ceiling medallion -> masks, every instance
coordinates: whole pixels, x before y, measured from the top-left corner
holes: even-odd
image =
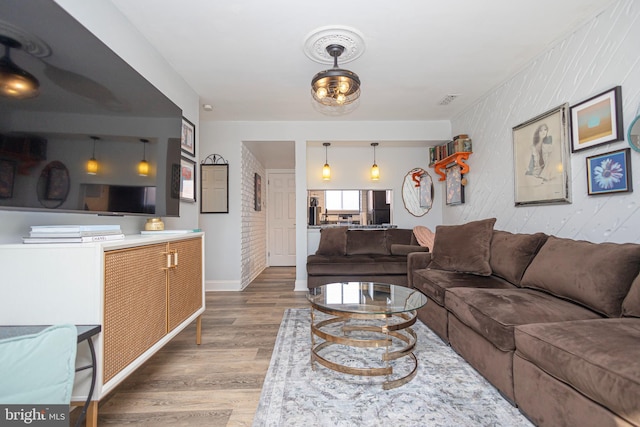
[[[340,56],[340,61],[342,64],[350,62],[360,57],[365,51],[364,39],[361,33],[353,28],[344,26],[325,26],[314,30],[305,37],[304,45],[303,49],[306,56],[315,62],[323,64],[334,64],[334,57],[326,50],[330,45],[341,45],[344,49]]]

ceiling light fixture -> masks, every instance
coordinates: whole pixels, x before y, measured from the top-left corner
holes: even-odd
[[[344,69],[338,68],[338,58],[345,50],[344,46],[337,44],[331,44],[326,47],[326,51],[333,59],[334,68],[319,72],[313,77],[311,85],[311,92],[314,100],[321,104],[326,106],[337,107],[350,104],[357,100],[360,95],[360,80],[357,74],[351,71]]]
[[[4,45],[5,50],[2,58],[0,58],[0,95],[12,98],[23,99],[37,96],[39,92],[39,81],[32,75],[15,64],[10,57],[10,49],[18,49],[22,48],[22,44],[11,38],[0,35],[0,44]]]
[[[322,179],[326,181],[330,180],[331,178],[331,171],[330,167],[328,163],[328,156],[327,158],[328,152],[328,148],[331,144],[327,142],[326,142],[322,144],[325,148],[325,163],[322,170]]]
[[[380,179],[380,175],[379,168],[376,162],[376,147],[380,144],[376,142],[374,142],[370,144],[373,147],[374,151],[374,160],[373,164],[371,168],[371,173],[370,171],[372,181],[377,181]]]
[[[90,137],[93,141],[93,147],[92,156],[88,161],[86,167],[87,174],[92,175],[96,175],[98,170],[98,162],[95,157],[95,151],[96,141],[100,139],[99,137],[95,136],[90,136]]]
[[[147,176],[149,172],[149,164],[146,160],[146,145],[149,141],[146,139],[140,139],[140,140],[143,144],[143,159],[139,162],[138,167],[138,174],[141,176]]]

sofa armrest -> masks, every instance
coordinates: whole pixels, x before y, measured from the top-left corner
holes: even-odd
[[[431,262],[432,256],[431,252],[410,252],[407,257],[407,279],[409,288],[413,288],[413,271],[427,268]]]
[[[397,244],[392,244],[390,249],[391,251],[391,255],[402,256],[408,256],[408,254],[415,252],[429,252],[429,248],[417,245]]]

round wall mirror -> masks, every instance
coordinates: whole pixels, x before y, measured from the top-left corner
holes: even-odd
[[[433,202],[433,182],[431,177],[428,172],[421,168],[415,168],[408,172],[403,181],[402,196],[404,205],[408,212],[417,217],[423,216],[431,209]]]
[[[632,122],[628,129],[628,133],[627,137],[629,145],[636,151],[640,152],[640,116],[639,114]]]

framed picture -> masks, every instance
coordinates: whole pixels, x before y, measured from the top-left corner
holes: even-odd
[[[180,174],[180,199],[186,201],[195,203],[196,199],[195,194],[195,188],[196,184],[195,177],[195,162],[187,158],[181,157]]]
[[[578,151],[602,144],[624,140],[621,87],[617,86],[609,90],[571,107],[571,124],[572,152]]]
[[[0,198],[12,198],[15,179],[16,169],[16,162],[9,160],[4,159],[0,159]]]
[[[254,203],[255,211],[261,211],[261,194],[262,188],[261,181],[261,177],[258,173],[254,173]]]
[[[462,178],[461,167],[457,164],[446,168],[446,205],[458,205],[464,203],[464,187],[462,184]]]
[[[196,153],[195,140],[195,125],[185,118],[183,116],[182,120],[181,143],[181,150],[191,156],[195,157]]]
[[[630,148],[627,148],[586,158],[587,170],[587,186],[589,195],[609,194],[613,193],[632,192],[632,182],[630,152]]]
[[[201,195],[200,202],[201,204],[200,213],[229,213],[229,193],[228,186],[229,164],[200,164],[200,182]]]
[[[570,178],[570,153],[568,139],[568,104],[565,103],[513,128],[514,160],[514,190],[515,206],[542,204],[571,203]]]

